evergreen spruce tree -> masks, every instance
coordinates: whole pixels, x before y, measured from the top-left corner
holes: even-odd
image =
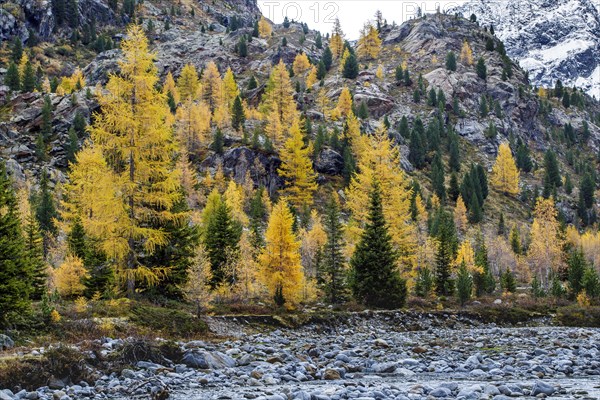
[[[506,235],[506,228],[505,224],[504,213],[501,212],[500,215],[499,220],[497,233],[499,236],[503,236]]]
[[[457,245],[456,230],[452,216],[441,208],[437,211],[437,227],[435,235],[438,241],[437,250],[435,256],[436,269],[435,274],[435,289],[437,294],[443,296],[450,296],[454,291],[454,283],[451,277],[451,267],[456,255]]]
[[[532,171],[533,165],[530,155],[529,147],[519,138],[517,142],[516,161],[516,165],[521,171],[527,173]]]
[[[569,94],[568,90],[564,90],[563,96],[562,99],[562,103],[563,107],[568,108],[570,107],[571,103],[570,95]]]
[[[449,167],[451,171],[456,172],[460,172],[460,153],[459,151],[458,136],[453,133],[448,136],[449,144]]]
[[[49,186],[49,176],[44,168],[41,175],[39,192],[35,195],[35,214],[44,238],[44,254],[46,254],[50,238],[55,236],[57,232],[57,228],[54,220],[59,217],[56,208],[54,198],[51,190]]]
[[[351,53],[346,59],[343,66],[343,77],[347,79],[355,79],[358,75],[359,68],[358,67],[358,63],[355,56]]]
[[[475,252],[475,265],[482,271],[474,273],[473,280],[474,278],[475,292],[477,297],[481,297],[484,293],[491,294],[495,289],[496,283],[489,266],[489,261],[487,247],[481,234],[478,234],[477,239],[477,244]]]
[[[481,56],[478,61],[476,66],[476,70],[478,77],[485,80],[487,77],[487,68],[485,64],[485,60]]]
[[[256,89],[258,85],[256,78],[252,75],[249,80],[248,82],[247,89],[250,90]]]
[[[30,298],[33,300],[41,300],[47,289],[47,279],[48,277],[46,264],[44,260],[44,248],[42,235],[37,221],[33,212],[26,216],[25,226],[23,227],[25,243],[25,251],[31,274],[30,282],[31,288]]]
[[[42,109],[41,133],[43,136],[45,143],[49,139],[52,134],[53,107],[51,100],[49,95],[44,95],[44,103]]]
[[[173,220],[161,225],[161,227],[168,236],[168,241],[164,245],[158,246],[155,252],[140,260],[141,264],[153,268],[159,267],[167,264],[170,268],[169,274],[157,284],[146,288],[145,295],[152,297],[161,296],[168,299],[183,300],[184,296],[182,289],[188,281],[188,272],[195,261],[196,250],[200,241],[200,231],[197,226]],[[172,211],[178,213],[186,213],[190,211],[185,200],[185,196],[182,196],[178,203],[174,204]]]
[[[594,267],[588,267],[585,271],[582,281],[583,288],[588,296],[593,299],[598,299],[600,296],[600,278],[598,275],[598,273]]]
[[[250,221],[249,226],[251,233],[251,243],[256,250],[263,248],[265,244],[264,237],[264,230],[266,225],[267,211],[266,206],[263,201],[263,195],[265,190],[262,186],[256,190],[250,202]]]
[[[405,303],[407,291],[405,281],[401,278],[397,269],[398,256],[393,248],[392,240],[384,217],[381,196],[381,190],[379,184],[375,180],[370,195],[370,200],[368,221],[350,262],[352,269],[351,287],[355,298],[358,302],[369,306],[394,309],[402,307]]]
[[[508,268],[506,268],[506,270],[502,273],[501,280],[501,286],[504,291],[510,293],[514,293],[516,290],[516,280],[513,272]]]
[[[544,184],[544,190],[545,192],[549,190],[551,191],[561,186],[562,182],[558,161],[554,152],[550,149],[548,149],[545,154],[544,159],[544,176],[543,180]],[[549,195],[551,193],[545,193]]]
[[[17,316],[28,311],[30,303],[29,296],[31,292],[31,270],[22,234],[18,211],[18,204],[7,173],[4,162],[0,160],[0,211],[0,259],[0,327],[5,327]]]
[[[246,118],[244,110],[240,96],[237,96],[234,101],[232,108],[232,126],[236,131],[243,127],[244,121],[245,123]]]
[[[338,203],[333,194],[326,207],[323,227],[327,236],[327,241],[323,248],[322,260],[319,273],[319,283],[327,298],[331,304],[338,304],[346,300],[348,295],[347,290],[347,285],[345,273],[343,249],[344,245],[343,226],[341,222],[340,208]]]
[[[444,202],[446,198],[445,180],[445,176],[444,169],[440,154],[436,153],[432,162],[431,173],[431,178],[433,190],[439,198],[441,202]]]
[[[220,128],[217,128],[214,135],[213,136],[213,140],[210,147],[214,152],[220,155],[223,154],[224,148],[224,137],[223,133]]]
[[[450,70],[451,71],[456,71],[457,67],[456,56],[454,52],[450,50],[447,54],[446,59],[446,69]]]
[[[457,286],[457,295],[461,306],[463,306],[471,297],[473,289],[473,278],[467,269],[467,268],[463,260],[458,270],[456,286]]]
[[[239,56],[243,58],[247,57],[248,53],[248,49],[246,40],[245,36],[242,36],[238,42],[237,47],[237,52]]]
[[[570,252],[567,262],[568,268],[568,279],[571,299],[576,299],[577,295],[580,293],[583,288],[583,280],[584,274],[588,266],[584,255],[581,249],[575,249]]]
[[[214,208],[211,214],[207,216],[206,226],[203,235],[203,241],[211,268],[212,276],[210,282],[210,286],[214,289],[223,284],[230,284],[234,282],[236,277],[231,275],[228,270],[238,256],[241,231],[240,227],[234,220],[231,215],[231,211],[221,196],[216,193],[218,197]]]
[[[327,72],[330,69],[333,61],[333,55],[331,50],[329,46],[323,51],[323,55],[321,60],[323,63]]]
[[[4,83],[8,86],[11,91],[19,91],[21,87],[20,81],[20,77],[17,65],[11,61],[8,66],[7,71],[4,78]]]
[[[460,191],[457,174],[454,172],[451,173],[448,190],[448,195],[449,199],[453,202],[457,200],[459,195],[460,195]]]
[[[25,92],[31,92],[35,89],[36,81],[35,73],[32,65],[31,61],[27,61],[23,73],[21,84],[21,90]]]
[[[404,115],[401,119],[398,130],[399,133],[402,138],[409,138],[410,134],[410,132],[407,117]]]
[[[19,63],[23,55],[23,45],[21,39],[18,34],[14,36],[13,41],[11,49],[11,58],[12,62],[17,63]]]
[[[415,294],[420,297],[426,298],[426,297],[430,296],[434,286],[434,277],[432,273],[428,267],[424,267],[418,270],[416,279],[415,284]]]
[[[322,49],[322,37],[320,32],[317,32],[315,40],[315,45],[317,49]]]

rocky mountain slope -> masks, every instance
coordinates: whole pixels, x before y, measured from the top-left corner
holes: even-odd
[[[600,37],[600,5],[595,0],[578,0],[516,1],[473,0],[453,10],[460,13],[467,18],[473,13],[482,26],[489,26],[493,24],[496,35],[505,42],[508,54],[520,63],[522,67],[530,72],[530,78],[534,85],[553,86],[556,80],[560,79],[564,84],[581,88],[591,95],[600,99]]]
[[[397,133],[402,116],[407,116],[411,127],[418,116],[426,124],[434,118],[436,108],[425,104],[430,89],[441,90],[446,98],[445,119],[459,134],[463,162],[479,162],[490,170],[500,143],[520,139],[532,147],[535,165],[541,164],[543,151],[551,147],[557,150],[566,172],[576,175],[575,166],[566,161],[569,152],[559,134],[568,122],[579,133],[587,121],[590,134],[586,143],[581,143],[580,158],[589,160],[600,149],[599,104],[586,96],[582,106],[565,109],[556,98],[548,100],[550,112],[531,87],[526,72],[515,63],[508,61],[497,51],[486,51],[486,41],[506,39],[507,49],[514,48],[511,36],[499,35],[494,37],[474,23],[452,16],[437,14],[406,22],[400,26],[384,25],[380,33],[383,43],[380,59],[361,63],[357,80],[342,78],[337,60],[324,79],[322,88],[296,93],[295,97],[299,107],[315,126],[322,124],[329,130],[343,128],[340,122],[325,120],[316,102],[320,89],[335,104],[344,85],[352,91],[355,107],[365,103],[369,116],[362,119],[362,130],[371,133],[385,116],[401,149],[403,168],[429,188],[429,179],[426,170],[416,170],[408,160],[409,140]],[[163,78],[169,71],[177,78],[184,64],[191,63],[200,71],[209,61],[215,61],[222,73],[230,66],[250,106],[257,106],[272,64],[281,59],[289,66],[298,52],[305,52],[315,63],[324,52],[316,46],[316,33],[297,23],[288,26],[275,25],[270,38],[256,38],[248,43],[248,56],[242,57],[235,51],[240,38],[253,32],[252,24],[260,15],[253,1],[216,2],[209,5],[190,2],[145,1],[136,7],[136,15],[147,26],[152,21],[152,40],[159,72]],[[12,27],[3,31],[6,37],[26,31],[46,40],[35,44],[32,51],[40,67],[51,66],[55,76],[68,75],[78,65],[83,69],[87,86],[73,96],[50,95],[54,108],[50,160],[42,161],[35,157],[35,140],[40,129],[43,100],[40,93],[10,94],[6,87],[0,87],[0,102],[7,103],[0,127],[0,149],[12,173],[19,181],[38,176],[42,167],[49,167],[53,181],[65,181],[67,132],[77,111],[88,120],[96,106],[93,94],[96,84],[105,82],[109,73],[116,71],[120,50],[93,51],[87,46],[69,44],[73,29],[66,27],[53,28],[51,9],[32,8],[38,2],[11,3],[20,10]],[[240,181],[249,169],[257,185],[266,185],[272,193],[284,183],[276,172],[279,164],[278,156],[253,149],[232,132],[227,132],[226,148],[223,156],[209,152],[191,156],[200,174],[222,162],[226,174]],[[343,156],[333,147],[325,146],[314,159],[320,182],[325,182],[342,173]],[[478,77],[474,65],[459,64],[456,72],[444,68],[445,55],[452,49],[458,56],[465,39],[471,45],[475,62],[482,56],[487,66],[487,81]],[[96,16],[95,23],[99,34],[110,35],[117,44],[129,16],[107,10],[106,19]],[[541,186],[540,174],[522,174],[522,190],[528,193]],[[404,62],[413,77],[411,85],[398,84],[394,76],[394,69]],[[423,99],[415,104],[414,92],[420,73],[423,78]],[[479,109],[483,98],[496,108],[483,117]],[[574,215],[575,198],[565,198],[564,206],[567,215]],[[79,2],[81,24],[92,23]],[[251,77],[258,79],[258,89],[245,90]],[[71,53],[52,52],[48,50],[71,46]],[[489,125],[495,125],[498,135],[485,135]],[[246,130],[250,133],[257,125],[257,121],[247,121]],[[592,50],[582,53],[581,64],[594,54]],[[7,27],[12,19],[3,13],[2,26]],[[477,12],[481,25],[486,25],[484,13]],[[505,68],[510,68],[511,77],[502,77]],[[380,64],[383,72],[381,79],[375,74]],[[105,6],[104,0],[96,0],[99,10]],[[575,69],[576,64],[569,64],[564,71]],[[510,206],[519,210],[519,202]]]

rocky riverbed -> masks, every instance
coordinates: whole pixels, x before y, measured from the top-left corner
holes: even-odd
[[[386,314],[377,316],[352,316],[346,322],[326,323],[313,323],[298,328],[258,329],[247,321],[216,319],[209,321],[212,329],[228,335],[231,339],[214,342],[194,341],[178,343],[182,355],[175,361],[166,360],[162,363],[139,361],[134,367],[100,377],[96,382],[69,384],[62,388],[41,388],[34,392],[0,392],[0,400],[27,399],[51,399],[61,400],[91,398],[130,399],[134,398],[210,400],[214,399],[323,400],[353,399],[366,400],[393,399],[434,399],[438,398],[477,399],[541,398],[584,399],[600,398],[600,329],[542,326],[514,327],[501,327],[454,315],[421,316],[417,318],[405,318],[401,315]],[[104,355],[117,351],[127,341],[105,338],[102,344]]]

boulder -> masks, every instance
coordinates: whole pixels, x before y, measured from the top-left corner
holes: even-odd
[[[317,172],[330,175],[341,175],[343,168],[343,157],[339,153],[334,150],[330,148],[324,148],[318,155],[317,159],[315,162],[315,168]]]
[[[0,334],[0,350],[10,349],[10,348],[14,347],[15,344],[13,340],[8,336],[4,334]]]

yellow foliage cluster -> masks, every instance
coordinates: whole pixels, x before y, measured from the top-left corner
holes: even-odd
[[[80,90],[85,87],[86,83],[85,79],[81,70],[78,66],[70,77],[63,77],[56,91],[57,94],[60,95],[70,94],[76,91]]]
[[[502,143],[499,147],[497,158],[492,170],[490,181],[492,186],[497,190],[508,195],[516,195],[519,191],[519,172],[509,146],[507,143]]]
[[[360,32],[360,36],[357,45],[357,53],[359,58],[366,59],[376,59],[381,51],[381,45],[382,41],[379,37],[379,34],[376,28],[371,24],[367,23]]]

